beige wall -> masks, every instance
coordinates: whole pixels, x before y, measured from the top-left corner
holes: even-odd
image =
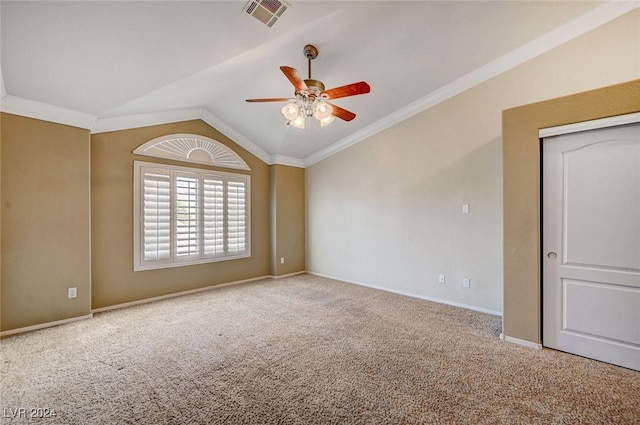
[[[2,296],[1,327],[2,331],[86,315],[90,313],[90,172],[89,168],[90,136],[86,130],[3,113],[0,117],[0,131],[2,156],[1,171],[1,288]],[[67,299],[68,287],[77,287],[77,299]]]
[[[229,282],[270,275],[270,199],[269,166],[202,121],[195,120],[184,122],[96,134],[91,136],[92,193],[92,308],[99,308]],[[131,152],[140,145],[156,137],[177,133],[197,134],[212,138],[228,146],[242,157],[251,169],[251,258],[156,270],[133,272],[133,160],[139,160],[179,165],[183,163],[135,155]],[[216,168],[204,166],[200,168]]]
[[[85,130],[3,113],[0,120],[1,152],[0,194],[1,274],[1,330],[6,331],[86,315],[95,309],[239,280],[304,271],[304,170],[285,166],[269,166],[205,123],[199,120],[91,135]],[[200,134],[222,142],[239,154],[251,169],[251,258],[133,273],[133,160],[185,165],[179,162],[133,155],[132,150],[153,138],[174,133]],[[276,252],[286,260],[284,265],[277,264],[271,270],[271,261]],[[78,298],[67,300],[67,287],[78,287]],[[274,230],[273,244],[275,252],[271,252],[272,226]]]
[[[539,129],[631,113],[640,111],[640,79],[632,82],[506,110],[503,114],[504,175],[504,265],[505,287],[504,332],[507,336],[537,343],[542,343],[541,326],[541,286],[540,239],[541,231],[540,208],[540,154]]]
[[[271,174],[272,216],[272,247],[271,270],[272,275],[279,276],[305,271],[305,169],[281,165],[272,165],[270,168]],[[284,265],[280,262],[284,257]]]
[[[307,193],[307,270],[317,273],[397,291],[498,312],[503,311],[503,305],[513,300],[503,300],[502,110],[640,78],[640,10],[636,10],[452,98],[308,168],[306,177]],[[532,277],[536,273],[527,262],[521,273]],[[461,283],[462,276],[471,277],[471,288],[463,289]],[[536,198],[536,191],[526,186],[523,196]],[[470,215],[461,215],[462,203],[470,203]],[[446,273],[447,281],[444,285],[437,282],[438,273]],[[518,334],[524,339],[537,340],[534,334]],[[528,158],[535,164],[536,156]],[[508,307],[517,310],[518,304]]]

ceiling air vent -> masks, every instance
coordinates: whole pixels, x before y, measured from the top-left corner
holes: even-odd
[[[286,2],[282,0],[251,0],[244,6],[243,11],[254,17],[269,27],[272,27],[273,25],[290,5]]]

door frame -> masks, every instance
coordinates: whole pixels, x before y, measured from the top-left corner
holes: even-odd
[[[540,180],[541,176],[540,139],[540,129],[550,128],[640,112],[640,79],[624,83],[550,100],[517,107],[503,111],[502,118],[503,151],[504,284],[503,332],[505,340],[538,348],[542,347],[541,246],[541,199]]]

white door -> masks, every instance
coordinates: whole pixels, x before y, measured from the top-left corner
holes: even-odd
[[[542,189],[543,235],[543,345],[552,348],[630,368],[640,371],[640,123],[545,138],[543,142],[543,184]]]

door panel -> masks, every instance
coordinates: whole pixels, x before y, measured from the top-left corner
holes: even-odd
[[[640,289],[630,287],[597,283],[570,279],[563,279],[563,322],[562,329],[619,342],[627,343],[640,344],[640,326],[626,326],[627,323],[640,323],[640,310],[634,308],[634,304],[626,301],[630,299],[638,299]],[[592,320],[595,312],[601,312],[598,316],[598,320]]]
[[[640,123],[618,127],[545,138],[543,145],[543,341],[545,346],[640,370]]]
[[[563,227],[565,231],[565,264],[575,264],[636,269],[640,269],[640,212],[638,193],[630,193],[626,190],[615,190],[624,187],[631,182],[640,182],[640,168],[637,163],[640,152],[640,144],[626,141],[609,140],[589,145],[563,153],[563,178],[564,202]],[[640,192],[640,185],[636,184],[634,189]]]

